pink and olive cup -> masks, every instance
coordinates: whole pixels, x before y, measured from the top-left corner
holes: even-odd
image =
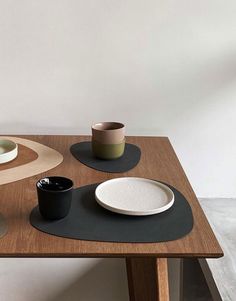
[[[125,144],[125,128],[124,124],[117,122],[100,122],[92,126],[92,150],[95,157],[102,159],[108,160],[112,160],[120,158],[124,154]]]

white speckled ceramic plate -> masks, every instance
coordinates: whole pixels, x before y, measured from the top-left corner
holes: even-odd
[[[122,214],[129,215],[134,215],[138,216],[149,215],[160,213],[167,210],[173,205],[174,201],[174,194],[170,188],[163,184],[159,182],[143,178],[129,177],[123,177],[110,180],[104,182],[97,187],[95,191],[95,197],[97,202],[103,207],[111,211]]]
[[[11,161],[17,157],[18,153],[18,148],[17,144],[13,141],[5,139],[0,139],[0,164],[6,163]]]

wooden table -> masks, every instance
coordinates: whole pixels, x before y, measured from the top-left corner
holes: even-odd
[[[75,143],[91,139],[87,136],[21,136],[21,137],[36,141],[58,150],[64,157],[63,163],[46,173],[5,185],[0,186],[0,203],[1,213],[6,217],[9,227],[8,234],[0,240],[0,257],[119,257],[126,258],[127,271],[130,296],[130,301],[168,300],[167,258],[172,257],[180,258],[189,257],[217,258],[224,254],[202,210],[191,186],[168,139],[164,137],[127,137],[127,141],[138,145],[142,151],[141,162],[129,172],[113,174],[100,172],[89,168],[77,161],[70,153],[70,146]],[[29,215],[32,209],[37,203],[35,184],[38,179],[46,175],[59,175],[68,177],[73,180],[76,187],[107,180],[115,177],[132,176],[150,178],[165,182],[177,188],[188,200],[193,212],[194,220],[194,227],[190,234],[176,241],[156,243],[116,243],[67,239],[45,234],[32,227],[29,223]]]

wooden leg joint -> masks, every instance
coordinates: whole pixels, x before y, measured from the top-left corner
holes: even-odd
[[[129,289],[130,301],[169,301],[169,295],[168,272],[168,266],[166,258],[127,258],[126,261],[127,273]]]

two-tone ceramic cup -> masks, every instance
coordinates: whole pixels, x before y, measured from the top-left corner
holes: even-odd
[[[100,159],[111,160],[120,158],[123,155],[125,147],[125,125],[121,123],[117,122],[101,122],[93,125],[92,128],[92,149],[94,156],[100,158]]]
[[[39,210],[41,215],[46,219],[60,219],[65,217],[69,212],[71,205],[73,188],[73,184],[72,180],[64,177],[53,176],[51,177],[46,177],[40,180],[36,183],[38,198]]]

